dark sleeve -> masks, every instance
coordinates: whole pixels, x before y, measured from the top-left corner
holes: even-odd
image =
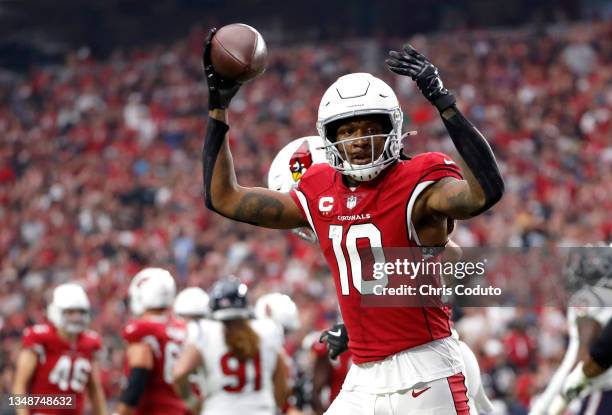
[[[210,117],[208,119],[205,139],[202,153],[203,175],[205,199],[205,203],[208,209],[219,213],[213,206],[211,195],[211,185],[215,163],[224,140],[225,135],[229,129],[229,126],[223,122]]]
[[[144,391],[147,380],[151,371],[148,369],[136,367],[131,369],[128,380],[127,386],[123,390],[120,397],[121,402],[130,407],[136,407]]]
[[[612,318],[605,326],[602,331],[592,344],[590,348],[590,354],[593,360],[602,368],[607,369],[612,366]]]
[[[504,192],[505,188],[503,180],[493,153],[487,141],[477,128],[469,122],[456,106],[453,105],[441,114],[443,122],[455,146],[483,190],[485,195],[485,205],[479,210],[473,214],[475,216],[487,210],[500,200]]]

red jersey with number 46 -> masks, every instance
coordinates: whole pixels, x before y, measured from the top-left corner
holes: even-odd
[[[163,316],[162,318],[156,318],[150,317],[137,319],[129,323],[124,329],[122,335],[129,344],[142,342],[149,346],[153,354],[154,366],[145,386],[145,390],[136,408],[135,414],[146,415],[183,414],[189,413],[181,399],[177,396],[172,387],[172,368],[181,351],[182,345],[186,337],[186,326],[184,322],[170,317]],[[126,361],[126,376],[130,370]]]
[[[402,160],[387,168],[375,179],[361,183],[354,191],[345,185],[340,174],[327,164],[317,164],[310,167],[291,194],[305,218],[316,233],[322,250],[333,275],[343,319],[349,334],[349,347],[355,363],[382,360],[396,353],[451,335],[448,310],[443,307],[402,307],[366,306],[362,304],[362,293],[372,289],[373,284],[381,284],[372,277],[373,270],[362,266],[362,256],[368,255],[377,261],[375,247],[379,253],[390,247],[416,247],[420,246],[411,218],[416,199],[428,186],[446,177],[462,179],[460,169],[450,157],[441,153],[425,153],[408,160]]]
[[[55,327],[49,323],[45,323],[26,328],[23,337],[23,347],[34,351],[38,355],[38,360],[28,393],[35,394],[59,394],[66,395],[75,394],[75,409],[34,409],[34,413],[47,414],[82,414],[84,407],[84,392],[89,381],[95,354],[101,349],[102,343],[98,334],[89,330],[80,333],[75,340],[71,341],[60,336]]]

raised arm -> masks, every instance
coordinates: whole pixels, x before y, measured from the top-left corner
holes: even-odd
[[[206,206],[210,209],[231,219],[259,226],[283,229],[299,227],[307,225],[299,209],[289,194],[278,192],[263,188],[249,188],[240,186],[237,181],[227,135],[229,129],[227,111],[230,101],[239,89],[240,84],[220,77],[214,70],[210,57],[210,50],[211,40],[215,33],[215,28],[209,34],[204,47],[203,62],[209,93],[209,116],[203,152],[203,167],[204,185]]]
[[[488,143],[484,137],[464,116],[455,105],[455,98],[443,85],[438,73],[438,69],[410,45],[406,45],[402,52],[391,51],[386,62],[390,70],[401,75],[409,76],[414,80],[424,96],[439,110],[443,122],[462,159],[460,163],[466,180],[447,178],[439,181],[424,192],[425,208],[429,213],[438,214],[455,219],[465,219],[479,214],[489,209],[500,200],[504,192],[504,184],[496,160]]]

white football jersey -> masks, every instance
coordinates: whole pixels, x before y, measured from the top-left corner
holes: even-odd
[[[576,292],[570,299],[569,305],[575,308],[576,317],[587,317],[596,320],[603,328],[612,317],[612,289],[607,286],[594,286],[592,287],[585,287]]]
[[[257,357],[242,363],[229,353],[224,336],[224,326],[221,321],[203,320],[188,325],[188,337],[186,342],[195,345],[201,354],[204,364],[204,384],[205,395],[202,415],[275,415],[276,405],[274,398],[273,375],[283,342],[282,333],[276,324],[267,319],[250,320],[249,323],[260,339],[260,349]]]

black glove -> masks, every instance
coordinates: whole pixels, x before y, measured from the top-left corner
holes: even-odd
[[[322,333],[320,337],[319,342],[326,342],[329,357],[334,360],[342,353],[348,350],[348,344],[349,340],[347,331],[345,325],[342,323],[337,323],[330,329],[326,330]]]
[[[410,45],[406,44],[402,52],[393,51],[389,51],[389,58],[384,61],[390,70],[395,73],[401,75],[410,76],[416,83],[418,87],[427,100],[431,103],[441,112],[455,103],[455,99],[452,93],[445,88],[439,76],[438,69],[421,54]]]
[[[217,74],[213,67],[211,59],[211,42],[213,37],[217,30],[216,27],[210,30],[204,45],[204,48],[202,61],[209,92],[209,110],[220,109],[227,109],[231,100],[237,92],[241,85],[241,84],[235,81],[226,79]]]

